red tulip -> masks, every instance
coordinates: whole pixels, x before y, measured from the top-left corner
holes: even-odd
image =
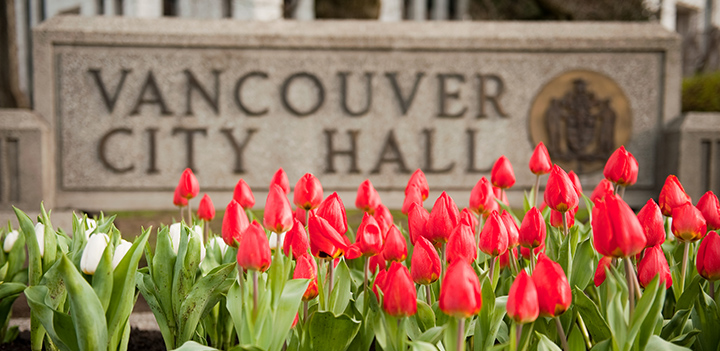
[[[544,194],[544,198],[545,202],[550,208],[563,213],[577,206],[578,206],[579,200],[573,184],[568,175],[559,166],[555,165],[550,174]]]
[[[246,270],[252,270],[264,272],[271,265],[271,252],[269,246],[268,240],[262,227],[257,221],[253,221],[248,227],[242,237],[238,246],[237,261],[239,266]]]
[[[477,218],[476,217],[471,211],[469,208],[465,208],[461,211],[460,216],[460,224],[464,224],[472,228],[473,232],[477,229],[479,223]]]
[[[514,219],[510,213],[504,210],[500,216],[506,229],[508,237],[508,249],[513,249],[519,245],[519,229]]]
[[[384,266],[378,273],[373,283],[372,289],[375,294],[379,302],[379,296],[378,290],[383,291],[384,294],[384,286],[387,279],[387,272]]]
[[[428,228],[428,224],[430,213],[424,208],[419,204],[413,204],[408,214],[408,229],[411,242],[414,246],[420,236],[427,238],[429,237]]]
[[[311,213],[308,226],[310,241],[310,248],[312,253],[315,257],[328,259],[329,258],[335,259],[341,256],[346,252],[348,248],[343,235],[339,234],[329,222],[321,216]]]
[[[592,193],[590,199],[594,204],[599,200],[603,199],[610,194],[614,194],[614,189],[612,183],[606,179],[602,179],[596,187]]]
[[[291,194],[290,193],[290,189],[289,180],[283,168],[279,168],[276,172],[271,179],[270,186],[271,188],[273,184],[279,185],[283,192],[287,195]]]
[[[536,147],[530,159],[529,167],[532,173],[538,175],[549,173],[552,169],[552,165],[550,157],[548,151],[542,141]]]
[[[500,269],[503,269],[509,267],[510,263],[510,256],[512,253],[513,260],[517,262],[517,251],[514,249],[508,249],[504,254],[500,255],[498,260],[500,267]]]
[[[358,189],[355,204],[356,208],[368,213],[373,214],[375,210],[381,203],[380,197],[377,191],[373,186],[369,179],[367,179],[361,183]]]
[[[436,201],[430,214],[428,222],[428,239],[435,244],[447,242],[450,236],[459,222],[459,212],[455,203],[444,191]]]
[[[263,223],[266,228],[276,233],[283,233],[291,229],[293,225],[293,215],[290,203],[286,195],[280,186],[273,184],[270,188],[266,202],[263,218]]]
[[[320,203],[317,209],[317,215],[327,220],[339,234],[344,235],[347,231],[347,219],[344,205],[336,192],[335,192]]]
[[[649,199],[646,204],[637,215],[639,221],[643,229],[643,231],[646,237],[646,247],[656,246],[664,243],[666,235],[663,217],[659,207],[653,199]]]
[[[248,209],[253,207],[255,203],[255,199],[251,189],[246,182],[241,178],[236,185],[234,191],[233,195],[233,199],[241,205],[243,209]]]
[[[660,193],[658,202],[663,215],[670,217],[674,208],[682,206],[683,204],[691,202],[691,198],[685,192],[681,184],[675,175],[669,175],[666,180]]]
[[[515,177],[513,169],[511,163],[504,155],[499,157],[493,166],[491,172],[491,181],[494,186],[503,189],[507,189],[511,187],[515,184]]]
[[[569,307],[572,301],[571,290],[566,275],[559,264],[551,260],[542,252],[538,258],[537,264],[532,276],[532,278],[537,290],[540,316],[547,317],[555,317],[565,312]]]
[[[530,248],[534,248],[544,244],[546,236],[546,224],[544,218],[539,210],[535,207],[532,207],[527,213],[523,219],[519,232],[518,243],[523,247]]]
[[[522,246],[520,246],[520,253],[523,258],[527,260],[531,260],[530,249]],[[541,245],[533,249],[533,251],[536,257],[541,253],[545,253],[545,245],[544,241]]]
[[[645,246],[647,240],[644,234],[643,229],[637,217],[628,205],[618,195],[609,195],[595,205],[592,212],[592,220],[593,242],[596,249],[602,256],[621,257],[627,257],[635,255],[641,251]]]
[[[303,301],[309,301],[317,297],[319,293],[318,288],[317,265],[314,259],[307,252],[297,258],[297,264],[293,273],[293,279],[309,279],[310,282],[302,298]]]
[[[306,219],[306,211],[301,207],[296,207],[296,208],[293,213],[294,218],[298,220],[303,226],[307,226]]]
[[[394,317],[399,318],[411,316],[417,313],[417,299],[415,286],[406,267],[397,262],[393,262],[390,267],[383,289],[383,309],[390,315]]]
[[[215,209],[211,199],[206,193],[204,195],[200,202],[198,209],[197,215],[200,219],[208,222],[215,218]]]
[[[550,218],[551,226],[559,229],[564,230],[563,218],[563,214],[557,211],[551,209]],[[573,210],[568,211],[564,213],[568,224],[568,228],[573,227],[575,222],[575,215],[578,209],[576,206]]]
[[[178,207],[184,207],[188,205],[188,199],[181,196],[180,195],[180,186],[177,186],[174,192],[173,204]]]
[[[705,235],[707,231],[707,224],[701,212],[691,203],[687,203],[681,206],[675,207],[672,211],[672,232],[680,241],[687,242],[693,242],[702,239]]]
[[[249,225],[249,221],[245,212],[239,204],[235,200],[231,200],[227,207],[223,217],[222,230],[222,235],[223,239],[227,245],[237,248],[243,234]]]
[[[493,212],[488,218],[482,229],[479,239],[479,247],[481,251],[490,256],[498,256],[503,254],[508,248],[508,234],[504,224],[497,212]]]
[[[191,199],[197,196],[199,192],[199,184],[195,176],[190,168],[186,168],[182,174],[177,188],[180,196],[187,199]]]
[[[568,174],[568,176],[579,199],[580,198],[582,197],[583,190],[582,192],[582,186],[580,180],[578,176],[575,172],[571,170]]]
[[[539,306],[537,289],[531,277],[524,270],[520,270],[520,272],[511,286],[509,292],[507,299],[507,315],[517,323],[521,324],[533,322],[539,317]]]
[[[507,195],[503,190],[503,189],[496,187],[493,186],[493,191],[495,198],[504,204],[508,206],[509,206],[509,202],[507,196]],[[497,204],[497,202],[495,202],[496,207],[493,207],[494,210],[499,211]]]
[[[381,204],[376,208],[374,215],[373,216],[381,229],[383,234],[383,240],[387,232],[394,222],[393,217],[388,208],[385,205]]]
[[[306,253],[310,247],[307,234],[304,227],[300,221],[294,218],[292,227],[286,234],[283,243],[283,251],[285,255],[289,257],[291,248],[292,248],[292,257],[296,259]]]
[[[430,242],[425,237],[418,237],[411,260],[411,273],[414,282],[425,285],[430,284],[438,280],[442,270],[441,260],[437,252]]]
[[[475,245],[474,232],[472,228],[464,224],[460,224],[455,229],[448,242],[446,250],[447,256],[447,262],[451,263],[457,260],[464,260],[469,263],[474,262],[477,258],[477,249]]]
[[[605,270],[610,268],[612,263],[612,257],[603,256],[599,261],[594,277],[594,283],[597,288],[606,280],[607,271]]]
[[[357,231],[356,238],[356,245],[361,255],[368,257],[377,255],[381,253],[383,248],[383,238],[380,228],[374,218],[365,212],[362,221]]]
[[[707,280],[714,281],[720,279],[720,235],[714,231],[710,231],[700,244],[697,254],[696,265],[698,273]]]
[[[304,176],[299,179],[295,186],[294,193],[294,204],[299,207],[301,207],[307,211],[318,207],[323,200],[323,191],[321,183],[315,176],[307,172]]]
[[[395,261],[399,262],[404,261],[407,257],[407,246],[405,238],[400,232],[394,224],[389,229],[386,236],[385,241],[382,252],[385,260],[390,261]]]
[[[442,281],[439,299],[439,308],[446,314],[458,318],[468,318],[476,314],[480,311],[482,304],[482,298],[479,280],[477,275],[468,263],[462,260],[458,260],[447,268],[446,274]]]
[[[708,191],[701,197],[697,205],[697,207],[701,212],[707,223],[708,230],[720,229],[720,203],[716,195],[712,191]]]
[[[412,175],[409,180],[405,190],[405,194],[408,195],[408,190],[412,185],[417,186],[421,193],[422,201],[426,200],[429,195],[429,188],[428,183],[424,174],[419,168]]]
[[[631,186],[637,181],[638,171],[638,163],[634,156],[625,149],[624,146],[622,146],[614,152],[609,158],[604,168],[603,175],[612,182],[624,186]]]
[[[492,186],[488,180],[484,177],[482,177],[473,188],[470,194],[469,208],[476,213],[483,214],[491,210],[496,204]]]
[[[381,251],[381,253],[380,254],[373,256],[369,258],[369,270],[370,272],[374,272],[378,270],[384,271],[387,267],[386,265],[386,261],[383,256]]]
[[[401,210],[402,213],[407,215],[409,212],[413,204],[419,204],[421,207],[423,201],[421,191],[417,186],[411,184],[406,191],[406,193]]]
[[[644,252],[643,257],[637,264],[638,272],[638,281],[643,288],[647,286],[655,277],[659,275],[661,284],[663,281],[666,285],[666,289],[672,287],[672,279],[668,263],[660,246],[648,247]]]

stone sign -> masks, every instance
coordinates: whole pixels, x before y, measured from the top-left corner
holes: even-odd
[[[679,114],[679,42],[676,36],[652,24],[546,23],[472,23],[284,22],[262,23],[166,19],[90,18],[55,17],[35,30],[35,108],[52,126],[54,197],[59,208],[123,209],[172,207],[172,191],[183,168],[194,168],[204,192],[209,192],[218,205],[228,203],[237,180],[245,178],[262,206],[270,176],[282,166],[293,183],[307,171],[319,177],[327,193],[337,190],[350,208],[358,185],[369,177],[389,207],[400,207],[406,182],[416,168],[424,169],[432,190],[448,190],[461,207],[467,204],[469,191],[481,176],[487,176],[494,161],[504,153],[514,165],[518,182],[509,195],[516,204],[535,179],[526,167],[536,142],[545,140],[557,161],[579,173],[587,191],[603,177],[598,167],[613,149],[624,143],[640,162],[639,181],[627,198],[648,199],[659,186],[655,175],[660,160],[655,151],[665,123]]]

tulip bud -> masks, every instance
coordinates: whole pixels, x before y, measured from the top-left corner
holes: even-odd
[[[536,207],[532,207],[527,213],[523,219],[519,232],[518,241],[520,246],[528,248],[534,248],[544,244],[547,230],[545,220],[541,213]]]
[[[478,226],[479,222],[475,215],[473,214],[469,208],[465,208],[461,211],[460,216],[460,224],[463,224],[469,226],[473,231],[474,232]]]
[[[663,244],[666,236],[663,217],[659,207],[653,199],[649,199],[646,204],[637,215],[639,221],[643,229],[643,231],[646,237],[646,247],[651,247]]]
[[[711,231],[705,237],[700,244],[697,254],[696,265],[698,273],[707,280],[714,281],[720,279],[720,236],[717,232]]]
[[[430,284],[438,280],[440,276],[442,267],[440,258],[437,252],[430,242],[425,237],[418,237],[411,260],[411,272],[413,280],[416,283],[425,285]]]
[[[122,238],[120,243],[115,249],[112,260],[112,265],[113,269],[115,269],[127,253],[132,246],[132,243],[129,242],[123,239]]]
[[[169,228],[169,234],[172,244],[172,248],[174,253],[177,255],[179,248],[181,233],[181,223],[173,223]]]
[[[507,315],[517,323],[521,324],[533,322],[539,317],[539,309],[538,294],[534,283],[532,279],[524,270],[521,270],[510,288],[507,300]]]
[[[348,247],[344,240],[343,236],[337,232],[329,222],[321,216],[311,213],[308,226],[310,241],[310,248],[313,255],[318,258],[333,259],[340,257],[347,251]]]
[[[269,230],[278,233],[283,233],[291,229],[293,221],[292,209],[286,195],[280,186],[273,184],[269,190],[268,196],[266,202],[263,218],[263,225]]]
[[[211,199],[206,193],[204,195],[200,202],[197,213],[198,218],[207,222],[213,220],[215,216],[215,209]]]
[[[613,195],[609,195],[605,199],[598,202],[593,209],[592,214],[592,218],[593,244],[600,255],[622,258],[635,255],[641,251],[645,247],[647,239],[644,234],[643,229],[637,217],[627,204],[618,196]]]
[[[412,207],[412,205],[417,204],[421,206],[423,201],[421,192],[419,188],[414,185],[410,185],[406,191],[406,193],[401,210],[402,213],[407,215]]]
[[[323,199],[323,191],[321,183],[315,176],[310,173],[306,173],[303,177],[300,178],[296,184],[294,192],[294,204],[299,207],[301,207],[307,211],[315,208],[319,206]]]
[[[408,214],[408,229],[411,242],[414,246],[417,241],[421,237],[429,238],[428,225],[430,214],[428,211],[419,204],[413,204]]]
[[[197,179],[190,168],[186,168],[182,173],[178,187],[178,191],[180,196],[187,199],[191,199],[197,196],[199,192],[199,185]]]
[[[380,254],[373,256],[372,255],[369,259],[369,272],[373,273],[379,270],[384,271],[387,267],[386,265],[386,261],[383,256],[381,251],[381,253]]]
[[[244,232],[249,225],[249,221],[245,212],[237,201],[233,199],[228,205],[225,213],[223,217],[222,230],[222,237],[226,244],[233,247],[237,247],[237,242],[239,242]]]
[[[666,289],[672,287],[672,279],[668,263],[660,246],[648,247],[644,252],[643,258],[637,263],[638,273],[638,281],[643,288],[647,287],[655,277],[659,275],[661,283],[665,282]]]
[[[406,267],[397,262],[393,262],[388,273],[383,289],[384,298],[383,299],[383,309],[390,315],[396,318],[408,317],[417,313],[417,299],[415,286]]]
[[[530,159],[529,166],[532,173],[538,175],[546,174],[550,172],[552,168],[552,163],[548,151],[543,142],[540,142],[536,147]]]
[[[19,232],[16,230],[12,230],[5,237],[3,246],[4,252],[9,253],[12,249],[19,236]]]
[[[41,258],[44,257],[45,231],[45,225],[39,222],[35,225],[35,232],[36,238],[38,242],[39,247],[39,251]]]
[[[286,256],[289,256],[292,247],[292,257],[297,260],[297,258],[301,256],[307,252],[310,246],[307,234],[304,227],[300,221],[296,219],[293,219],[293,225],[291,229],[287,233],[283,242],[283,251]]]
[[[242,236],[241,240],[238,246],[237,261],[239,266],[246,270],[253,270],[263,272],[268,269],[271,263],[271,255],[268,240],[262,227],[257,221],[253,221]]]
[[[604,168],[603,175],[612,182],[624,186],[631,186],[637,181],[638,171],[638,163],[634,156],[625,149],[624,146],[622,146],[614,152],[609,158]]]
[[[470,209],[479,214],[484,214],[491,210],[496,204],[492,186],[488,180],[483,176],[476,184],[471,191],[470,195],[469,206]]]
[[[494,186],[503,189],[507,189],[513,186],[515,182],[515,177],[513,169],[511,164],[509,160],[504,156],[500,156],[494,164],[491,171],[491,181]]]
[[[480,234],[479,241],[479,247],[481,251],[490,256],[498,256],[503,254],[508,248],[508,234],[504,224],[497,212],[493,212],[488,218]]]
[[[94,274],[105,250],[109,242],[109,239],[107,235],[103,233],[99,233],[93,235],[89,238],[81,256],[80,267],[83,273],[90,275]]]
[[[221,255],[224,256],[227,251],[228,246],[221,237],[214,237],[208,241],[208,246],[211,250],[215,250],[217,247],[220,251]]]
[[[527,260],[531,260],[532,258],[530,252],[530,248],[520,246],[520,253],[523,258]],[[534,255],[536,256],[540,254],[545,252],[545,245],[544,241],[541,245],[533,249]]]
[[[599,261],[594,277],[594,283],[597,288],[606,280],[607,271],[605,270],[610,268],[612,263],[612,257],[603,256]]]
[[[429,195],[429,187],[424,173],[419,169],[412,174],[409,180],[405,190],[406,196],[409,188],[414,185],[421,191],[422,201],[427,199]]]
[[[368,213],[373,214],[375,210],[381,203],[380,197],[377,191],[373,186],[369,179],[367,179],[361,183],[358,189],[356,198],[355,207],[365,212],[370,212]]]
[[[544,198],[545,202],[550,208],[563,213],[577,206],[579,202],[578,196],[572,182],[567,174],[559,166],[555,165],[550,174],[544,194]]]
[[[473,230],[468,226],[460,223],[456,228],[452,235],[451,235],[446,248],[447,256],[447,262],[451,263],[457,260],[463,260],[469,263],[474,262],[477,258],[477,250],[475,246],[474,234]]]
[[[716,195],[712,191],[708,191],[701,197],[697,205],[697,207],[701,212],[706,221],[708,230],[713,230],[720,229],[720,203]]]
[[[378,272],[378,273],[373,283],[372,289],[375,294],[379,302],[380,298],[380,294],[377,290],[384,291],[384,286],[387,279],[387,272],[384,267]],[[375,256],[373,258],[377,257],[379,256]]]
[[[462,260],[458,260],[448,267],[440,288],[439,307],[445,314],[458,318],[468,318],[476,314],[480,311],[482,304],[482,298],[479,279],[475,272],[468,263]]]
[[[503,189],[493,186],[493,191],[495,198],[496,199],[507,206],[509,206],[509,202],[507,197],[507,193],[503,192]],[[493,207],[494,210],[499,212],[500,211],[499,206],[497,206]],[[497,205],[497,202],[494,203]]]
[[[317,266],[316,261],[307,253],[305,253],[297,258],[297,264],[293,273],[293,279],[309,279],[310,282],[302,298],[303,301],[309,301],[317,297],[319,293],[318,289]]]
[[[388,230],[382,252],[385,260],[390,261],[395,261],[399,262],[404,261],[407,257],[407,246],[405,238],[400,232],[394,224]]]
[[[355,242],[360,254],[367,257],[374,256],[383,251],[383,236],[379,226],[374,218],[365,212],[362,221],[357,231]]]
[[[508,249],[513,249],[518,246],[519,242],[519,229],[514,219],[510,213],[504,210],[503,211],[500,217],[502,220],[507,232],[508,238]]]
[[[578,176],[575,172],[571,170],[568,174],[568,177],[573,185],[573,187],[579,199],[582,197],[582,186],[580,180]]]
[[[434,243],[443,243],[447,242],[450,236],[459,222],[459,212],[455,203],[444,191],[436,201],[429,216],[428,227],[429,240]]]
[[[344,205],[336,192],[335,192],[322,201],[317,209],[317,215],[327,220],[339,234],[344,235],[347,231],[347,219]]]
[[[551,260],[542,252],[538,258],[537,264],[535,270],[532,275],[532,279],[537,289],[540,316],[547,317],[555,317],[565,312],[569,307],[572,301],[571,290],[566,275],[559,264]]]
[[[307,212],[301,207],[296,207],[296,208],[293,213],[295,219],[296,219],[304,226],[306,226],[307,225],[306,220],[306,214]]]
[[[175,206],[180,207],[184,207],[188,205],[188,199],[181,196],[180,193],[180,186],[177,186],[174,192],[173,203]]]
[[[592,193],[590,199],[594,204],[599,200],[604,199],[607,195],[614,194],[614,189],[612,183],[606,179],[602,179],[596,187]]]
[[[564,230],[563,216],[565,216],[568,224],[568,228],[574,227],[575,219],[575,215],[579,207],[575,207],[573,210],[568,211],[563,214],[557,211],[551,209],[550,220],[551,226],[559,229]]]
[[[89,237],[94,231],[97,227],[97,222],[94,220],[90,218],[85,218],[85,238],[88,239]]]
[[[691,202],[691,198],[687,195],[678,179],[675,175],[668,175],[659,195],[659,206],[664,216],[671,216],[673,209],[682,206],[683,204]]]
[[[290,189],[289,180],[283,168],[279,168],[273,176],[270,183],[270,189],[273,185],[277,185],[281,188],[285,195],[287,195],[290,193]]]
[[[687,203],[681,206],[675,207],[672,211],[672,219],[673,219],[671,228],[673,233],[680,241],[687,242],[693,242],[702,239],[705,235],[707,231],[707,227],[706,222],[701,212],[691,203]]]
[[[255,203],[255,199],[251,189],[247,183],[241,178],[236,185],[234,189],[233,198],[243,209],[249,209],[253,207]]]
[[[393,217],[388,208],[384,204],[380,204],[376,209],[373,215],[380,228],[383,235],[383,239],[384,239],[391,225],[393,225],[394,221]]]

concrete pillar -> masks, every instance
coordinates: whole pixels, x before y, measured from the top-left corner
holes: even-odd
[[[411,9],[412,10],[411,15],[412,19],[416,21],[425,21],[427,18],[427,0],[412,0]]]
[[[433,2],[432,15],[432,19],[435,20],[447,20],[448,18],[448,0],[436,0]]]
[[[243,20],[249,20],[268,21],[283,19],[283,0],[235,0],[233,3],[233,18]]]
[[[456,2],[456,6],[455,19],[458,20],[469,20],[471,19],[468,12],[469,8],[470,0],[455,0]]]
[[[676,0],[663,0],[661,6],[661,20],[660,18],[661,25],[669,30],[674,31],[676,30]]]
[[[315,0],[297,0],[293,13],[293,19],[305,21],[310,21],[315,19]]]
[[[403,0],[381,0],[380,7],[380,11],[379,20],[387,22],[401,21],[403,18]]]
[[[163,13],[163,0],[139,0],[137,4],[135,15],[136,17],[147,18],[155,18],[162,17]],[[129,0],[123,0],[126,2]]]

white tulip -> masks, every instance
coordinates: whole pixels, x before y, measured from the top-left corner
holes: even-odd
[[[278,234],[274,232],[271,232],[269,239],[269,247],[272,251],[273,250],[277,249],[278,246],[282,248],[284,240],[285,237],[285,233]],[[279,235],[279,239],[278,241],[278,237]]]
[[[209,245],[211,249],[213,249],[218,246],[220,250],[222,255],[224,256],[228,248],[228,246],[225,242],[221,237],[214,237],[209,241]]]
[[[121,243],[115,248],[115,251],[113,255],[112,264],[113,269],[115,269],[120,262],[124,257],[132,246],[132,243],[129,242],[123,239],[121,239]]]
[[[190,238],[188,239],[196,239],[199,241],[200,245],[200,249],[201,263],[204,259],[206,254],[206,248],[204,247],[203,240],[202,228],[199,226],[193,226],[190,230]]]
[[[178,252],[180,242],[181,232],[181,224],[179,223],[173,223],[169,228],[169,233],[172,243],[172,248],[175,254],[179,253]]]
[[[4,245],[3,248],[6,253],[10,252],[18,238],[19,234],[20,233],[16,230],[12,230],[12,231],[8,233],[4,241]]]
[[[40,223],[37,223],[35,227],[35,234],[38,242],[40,255],[42,258],[44,255],[44,244],[45,228],[44,224]]]
[[[101,259],[104,251],[109,243],[109,239],[107,235],[103,233],[98,233],[93,235],[89,238],[82,255],[80,263],[80,268],[85,274],[92,275],[94,274]]]
[[[86,227],[85,234],[87,240],[93,232],[97,227],[97,223],[94,219],[88,218],[86,218],[85,227]]]

